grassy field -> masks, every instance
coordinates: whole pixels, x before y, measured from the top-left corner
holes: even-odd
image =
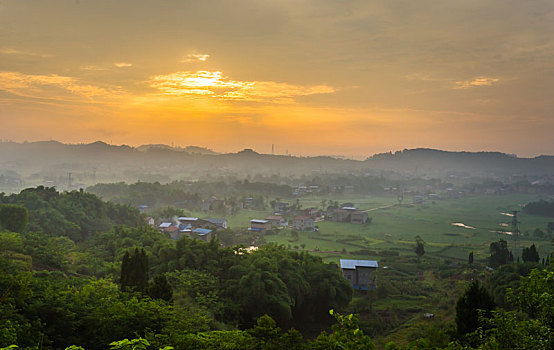
[[[444,200],[438,200],[421,205],[412,205],[394,206],[387,208],[373,210],[368,213],[373,219],[370,225],[364,226],[346,223],[326,222],[317,222],[320,232],[300,232],[298,241],[292,237],[289,230],[282,230],[280,234],[267,236],[266,241],[301,248],[317,253],[330,261],[337,261],[346,254],[349,258],[368,258],[367,252],[360,255],[360,250],[369,250],[373,257],[378,257],[380,252],[390,250],[398,251],[400,255],[412,255],[416,236],[420,236],[425,242],[426,254],[447,259],[466,260],[470,251],[475,251],[475,259],[485,259],[489,254],[488,249],[491,242],[504,238],[508,241],[512,250],[513,237],[495,232],[503,228],[509,231],[510,227],[504,227],[499,224],[510,224],[512,218],[502,214],[514,210],[520,210],[524,204],[537,199],[534,195],[505,195],[503,196],[483,196]],[[515,256],[519,255],[522,247],[535,243],[541,255],[551,252],[551,241],[537,241],[532,234],[535,228],[544,229],[551,219],[519,213],[519,228],[522,233],[518,240],[518,250]],[[395,204],[395,198],[369,197],[341,198],[341,202],[351,202],[363,210]],[[322,198],[309,198],[304,201],[301,197],[300,201],[303,207],[320,206]],[[243,212],[241,219],[236,223],[249,222],[247,218],[261,217],[268,213]],[[454,226],[452,223],[461,223],[472,228]]]
[[[321,256],[327,261],[338,261],[341,257],[367,259],[381,259],[387,251],[397,252],[401,256],[414,256],[415,237],[420,236],[425,242],[425,255],[456,261],[465,261],[470,251],[474,251],[475,259],[484,259],[489,256],[489,244],[502,238],[509,242],[509,248],[513,250],[513,236],[496,233],[502,229],[509,231],[512,218],[502,214],[521,209],[526,203],[539,199],[534,195],[518,195],[477,196],[454,199],[430,201],[421,205],[404,204],[400,206],[396,205],[396,198],[391,197],[355,196],[344,196],[340,198],[318,197],[300,197],[300,203],[303,208],[322,206],[322,200],[336,200],[341,203],[351,202],[360,210],[369,210],[368,215],[373,218],[370,225],[358,225],[325,221],[316,222],[320,232],[299,232],[298,238],[292,237],[289,229],[280,230],[278,235],[266,235],[266,241],[309,251]],[[536,228],[545,229],[548,222],[554,219],[529,215],[519,212],[519,229],[522,234],[518,240],[518,248],[515,257],[521,254],[521,247],[535,243],[542,257],[551,252],[552,246],[549,240],[536,240],[532,233]],[[262,219],[273,213],[269,208],[265,210],[240,210],[237,214],[227,217],[229,227],[235,229],[247,228],[251,219]],[[206,217],[206,213],[190,212],[192,216]],[[454,226],[453,223],[461,223],[467,227]]]

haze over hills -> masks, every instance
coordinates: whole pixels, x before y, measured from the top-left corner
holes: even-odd
[[[137,147],[110,145],[100,141],[88,144],[64,144],[56,141],[25,142],[0,142],[0,173],[20,174],[20,180],[30,184],[39,184],[45,181],[56,182],[72,173],[73,179],[88,185],[96,182],[117,181],[169,181],[177,179],[199,179],[208,176],[231,175],[239,177],[253,176],[257,174],[268,175],[278,174],[283,176],[319,173],[361,173],[385,171],[393,171],[418,176],[441,177],[453,172],[462,173],[468,176],[545,175],[554,173],[554,156],[542,156],[531,158],[524,158],[497,152],[453,152],[430,149],[414,149],[373,155],[362,161],[335,158],[327,156],[307,157],[261,154],[249,149],[235,153],[219,154],[205,148],[194,146],[179,148],[163,145],[146,145]]]

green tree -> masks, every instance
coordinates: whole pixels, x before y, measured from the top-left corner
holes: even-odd
[[[554,272],[543,270],[533,269],[529,276],[522,279],[520,285],[516,290],[508,289],[508,298],[512,306],[517,308],[513,311],[503,311],[493,312],[493,317],[489,319],[483,319],[484,327],[477,332],[477,338],[481,340],[480,348],[487,349],[515,349],[546,350],[554,348]]]
[[[508,250],[507,243],[505,240],[502,239],[497,242],[491,242],[489,249],[491,255],[489,259],[489,264],[494,268],[501,266],[510,262],[510,258],[511,252]],[[512,258],[513,261],[513,255]]]
[[[19,205],[7,204],[0,204],[0,229],[4,229],[13,232],[22,233],[25,229],[28,224],[28,210],[24,207]]]
[[[425,243],[422,238],[418,235],[415,239],[416,245],[414,249],[414,251],[416,254],[418,258],[418,262],[425,253],[424,244]]]
[[[148,258],[144,250],[136,248],[133,254],[131,254],[127,251],[124,256],[122,261],[120,282],[121,290],[126,291],[133,290],[141,292],[145,292],[148,285]]]
[[[539,262],[540,258],[537,250],[535,244],[532,244],[529,248],[525,247],[522,252],[522,258],[524,262]]]
[[[489,292],[476,279],[458,300],[456,304],[456,316],[455,320],[458,334],[461,336],[473,332],[479,328],[482,324],[479,320],[479,310],[483,310],[486,316],[490,318],[490,312],[494,309],[495,305],[493,298]]]
[[[474,255],[473,251],[469,253],[468,262],[471,266],[473,264],[474,260]]]
[[[170,302],[173,297],[173,292],[172,288],[164,274],[159,274],[154,277],[148,288],[148,294],[151,298],[156,299],[161,299]]]
[[[376,348],[370,337],[365,335],[358,327],[358,320],[356,316],[352,314],[348,315],[341,315],[331,310],[328,312],[335,317],[337,323],[331,327],[332,332],[330,333],[323,332],[310,344],[310,348],[316,350],[341,349],[349,349],[372,350]]]

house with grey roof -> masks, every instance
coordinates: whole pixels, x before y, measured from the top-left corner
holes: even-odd
[[[340,267],[343,277],[349,281],[354,290],[363,291],[373,290],[376,289],[376,271],[378,267],[378,262],[374,260],[362,260],[340,259]]]
[[[268,220],[264,220],[252,219],[254,220],[250,220],[250,228],[247,230],[252,231],[264,233],[267,231],[271,229],[271,224]]]
[[[206,218],[204,220],[216,226],[219,228],[227,229],[227,220],[223,218]]]

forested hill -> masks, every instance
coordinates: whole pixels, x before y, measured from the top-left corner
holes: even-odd
[[[132,227],[144,225],[144,219],[136,207],[106,202],[95,195],[81,191],[59,192],[55,188],[41,187],[26,189],[17,194],[7,196],[0,192],[0,209],[7,205],[14,207],[25,207],[29,214],[27,232],[38,232],[51,235],[63,235],[77,242],[85,240],[98,233],[111,230],[114,225],[124,225]],[[5,228],[15,227],[18,225],[6,224],[3,219],[8,219],[8,221],[18,220],[19,218],[6,211],[6,215],[0,217],[0,229]]]
[[[554,156],[542,156],[534,158],[523,158],[496,152],[451,152],[429,149],[415,149],[374,155],[363,161],[340,159],[326,156],[310,157],[301,157],[261,154],[249,149],[237,153],[217,154],[204,149],[195,147],[177,148],[161,145],[153,145],[137,147],[111,145],[101,142],[86,144],[64,144],[54,141],[25,143],[0,142],[0,175],[6,177],[9,173],[10,179],[2,177],[1,182],[23,183],[25,187],[34,186],[41,184],[66,188],[66,182],[70,182],[68,174],[72,175],[71,180],[89,185],[100,182],[130,181],[165,182],[178,179],[199,179],[207,176],[230,175],[243,176],[259,174],[266,175],[279,174],[283,176],[319,173],[358,172],[389,170],[440,177],[451,172],[462,172],[472,175],[535,175],[550,174],[554,172]]]
[[[498,152],[454,152],[431,149],[419,148],[400,151],[377,154],[367,158],[365,162],[373,168],[386,169],[402,171],[413,171],[423,173],[433,171],[452,171],[472,173],[537,174],[545,174],[554,172],[554,156],[542,156],[531,158],[521,158],[516,156]]]

